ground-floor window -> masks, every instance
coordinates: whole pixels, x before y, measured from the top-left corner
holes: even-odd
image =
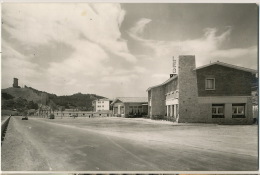
[[[245,104],[232,104],[232,118],[245,118]]]
[[[212,118],[224,118],[224,104],[212,104]]]
[[[129,115],[134,115],[138,114],[138,115],[142,113],[142,106],[129,106]]]

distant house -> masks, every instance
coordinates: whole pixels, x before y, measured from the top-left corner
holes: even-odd
[[[148,101],[149,107],[148,112],[150,117],[153,118],[159,117],[183,123],[184,122],[222,123],[225,124],[250,124],[253,122],[252,103],[253,103],[251,93],[252,82],[255,78],[257,71],[252,69],[237,66],[221,62],[217,62],[196,68],[195,61],[195,56],[188,56],[179,56],[178,73],[170,76],[170,78],[163,83],[149,88],[147,89],[149,102]]]
[[[117,97],[111,104],[111,105],[113,109],[113,114],[114,116],[127,117],[136,117],[144,115],[147,115],[148,111],[148,98],[146,97]]]
[[[93,109],[94,112],[105,111],[113,110],[111,109],[113,108],[109,105],[111,104],[113,100],[111,100],[107,98],[102,98],[104,99],[99,99],[92,101],[92,105]]]

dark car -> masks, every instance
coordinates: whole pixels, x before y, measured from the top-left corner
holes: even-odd
[[[22,116],[22,120],[28,120],[28,116],[24,116],[23,118]]]
[[[55,118],[54,114],[50,114],[49,117],[49,119],[55,119]]]
[[[74,114],[69,117],[71,117],[75,118],[78,117],[76,114]]]

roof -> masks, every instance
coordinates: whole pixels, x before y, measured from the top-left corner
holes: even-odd
[[[215,65],[219,65],[235,69],[244,71],[253,73],[257,73],[257,70],[246,68],[230,64],[222,62],[217,61],[217,62],[212,63],[199,67],[198,67],[193,70],[197,70],[210,66]],[[151,90],[152,89],[166,84],[174,79],[178,77],[178,75],[174,75],[174,76],[170,78],[161,84],[154,86],[148,88],[147,91]]]
[[[124,103],[148,103],[148,97],[118,97],[110,104],[113,104],[118,100],[122,101]]]
[[[203,68],[214,65],[219,65],[235,69],[244,71],[253,73],[257,73],[257,70],[247,68],[234,65],[222,62],[217,61],[217,62],[212,63],[202,66],[195,68],[194,70],[202,69]]]
[[[154,88],[164,85],[177,78],[178,76],[179,75],[174,75],[174,76],[170,78],[161,84],[154,86],[148,88],[147,91],[152,90],[150,89]]]
[[[113,101],[113,100],[106,98],[100,98],[102,99],[97,99],[92,101],[92,102],[99,101]]]

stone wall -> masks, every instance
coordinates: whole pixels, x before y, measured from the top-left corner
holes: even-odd
[[[165,105],[165,86],[158,86],[160,87],[156,87],[152,89],[151,90],[151,109],[150,109],[151,111],[150,116],[151,118],[155,116],[165,116],[166,111],[165,108],[166,108]]]
[[[232,103],[228,102],[226,104],[223,100],[224,108],[224,118],[212,118],[212,103],[199,103],[200,114],[200,118],[198,118],[198,122],[214,123],[219,124],[253,124],[252,104],[252,100],[251,97],[247,97],[245,102],[246,104],[245,114],[245,118],[232,118]]]

